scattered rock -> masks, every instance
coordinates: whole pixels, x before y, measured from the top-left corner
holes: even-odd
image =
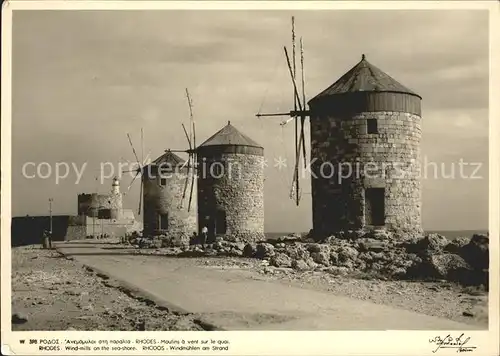
[[[463,316],[470,317],[474,317],[474,314],[472,312],[468,311],[464,311],[462,314]]]
[[[489,265],[489,237],[485,235],[478,234],[474,234],[471,239],[469,243],[462,248],[460,255],[474,268],[478,270],[488,269]]]
[[[399,267],[392,265],[387,268],[387,274],[391,277],[397,279],[401,279],[405,276],[407,272],[406,268],[402,267]]]
[[[314,261],[311,257],[310,257],[305,260],[304,260],[307,264],[309,267],[309,269],[313,270],[317,268],[318,266],[319,265],[315,262]]]
[[[293,260],[291,265],[293,269],[300,271],[305,271],[310,269],[310,267],[308,263],[301,259],[297,260]]]
[[[248,257],[255,257],[257,250],[257,244],[253,243],[249,243],[247,244],[246,244],[243,250],[243,256]]]
[[[12,318],[11,320],[12,324],[23,324],[27,322],[28,321],[28,317],[22,313],[18,312],[13,314],[12,313]]]
[[[331,264],[336,265],[337,265],[341,262],[339,262],[339,257],[337,252],[333,251],[331,251],[330,254],[330,260]]]
[[[274,270],[273,269],[269,267],[266,267],[261,271],[265,274],[274,274]]]
[[[360,251],[376,251],[374,252],[382,251],[386,249],[388,245],[387,242],[378,240],[371,238],[363,238],[358,241]]]
[[[347,267],[333,266],[329,267],[325,270],[325,271],[331,274],[336,275],[344,275],[348,274],[349,270]]]
[[[280,236],[277,240],[276,238],[276,242],[293,242],[301,240],[302,238],[300,235],[300,234],[293,233],[285,236]]]
[[[359,253],[354,247],[346,246],[340,246],[340,247],[337,252],[338,253],[339,261],[342,263],[349,261],[351,261],[357,257]]]
[[[237,248],[235,248],[233,247],[229,252],[229,254],[230,256],[241,257],[243,256],[243,251]]]
[[[366,232],[362,230],[358,230],[350,234],[350,237],[356,239],[369,239],[381,241],[384,240],[388,240],[392,238],[393,234],[390,232],[383,230],[376,230],[368,231]]]
[[[449,244],[445,246],[444,251],[449,253],[458,254],[460,255],[462,251],[462,248],[469,243],[471,239],[467,237],[457,237],[449,243]]]
[[[418,242],[419,246],[422,250],[441,251],[449,244],[449,240],[444,236],[437,234],[433,233],[426,236]]]
[[[371,256],[370,260],[373,261],[383,260],[384,259],[386,255],[384,253],[380,252],[376,252],[372,251],[373,252],[369,252],[370,258]]]
[[[471,267],[467,264],[465,260],[458,255],[454,254],[437,254],[431,256],[428,262],[430,269],[430,276],[432,277],[439,278],[455,282],[464,282],[469,283],[472,275],[472,271]]]
[[[322,249],[322,245],[321,245],[318,243],[310,243],[306,245],[307,252],[308,251],[310,253],[320,252]],[[324,244],[323,246],[325,246]]]
[[[286,252],[288,256],[294,260],[305,259],[307,259],[310,255],[306,248],[305,248],[304,244],[298,243],[286,247]]]
[[[274,247],[272,244],[266,243],[258,243],[256,249],[255,257],[262,259],[273,256],[275,252],[274,251]]]
[[[318,251],[320,252],[315,252],[311,253],[311,257],[314,262],[318,264],[326,266],[330,266],[330,253],[325,251]]]
[[[283,253],[278,253],[273,256],[270,259],[269,263],[274,266],[277,267],[291,267],[292,265],[292,259],[287,255]]]
[[[234,248],[240,251],[243,251],[246,245],[244,244],[246,243],[239,242],[234,244]]]
[[[146,329],[146,321],[144,320],[140,320],[135,323],[135,327],[134,327],[136,331],[145,331]]]

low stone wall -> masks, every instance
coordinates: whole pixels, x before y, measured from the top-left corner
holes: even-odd
[[[50,216],[25,216],[21,217],[13,217],[11,223],[11,247],[35,244],[40,244],[43,236],[43,232],[50,229]],[[80,216],[62,215],[54,215],[52,218],[52,229],[53,233],[52,238],[53,241],[63,241],[71,239],[75,236],[79,237],[84,224],[83,220]]]

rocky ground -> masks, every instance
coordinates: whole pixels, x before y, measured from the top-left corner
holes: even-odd
[[[129,246],[135,248],[135,253],[182,257],[198,257],[200,263],[217,268],[238,268],[256,272],[256,278],[277,280],[310,288],[323,290],[339,295],[366,300],[467,323],[477,324],[488,327],[488,235],[459,238],[451,242],[442,236],[434,234],[423,237],[403,240],[394,238],[386,233],[370,235],[354,232],[350,235],[331,238],[319,243],[296,236],[284,237],[273,242],[249,243],[230,241],[218,241],[203,248],[198,245],[188,245],[188,241],[137,239]]]
[[[194,315],[179,315],[151,304],[147,301],[129,295],[115,283],[62,256],[54,250],[45,250],[37,246],[12,248],[12,330],[113,330],[128,331],[151,330],[204,330],[197,322]]]
[[[197,244],[192,244],[189,238],[176,237],[140,238],[133,237],[123,242],[142,251],[153,249],[167,255],[182,257],[215,256],[241,256],[267,260],[272,266],[291,268],[299,271],[318,270],[341,275],[353,273],[373,278],[396,280],[446,280],[468,286],[482,286],[488,290],[489,239],[487,235],[475,234],[470,238],[464,237],[449,241],[446,237],[436,234],[417,237],[397,236],[385,231],[366,232],[362,231],[352,231],[327,238],[319,242],[306,236],[286,236],[274,241],[251,242],[219,240],[202,248]]]
[[[484,277],[484,256],[487,252],[487,236],[459,239],[451,244],[438,236],[428,236],[415,241],[395,243],[387,239],[359,238],[350,240],[337,240],[321,243],[287,238],[271,243],[247,244],[240,242],[220,241],[203,249],[199,246],[160,247],[164,242],[138,241],[139,243],[115,245],[111,248],[123,248],[142,255],[185,256],[190,261],[206,268],[237,269],[251,278],[289,284],[409,310],[466,323],[488,327],[488,298],[487,285],[479,283],[466,286],[458,284],[462,275],[477,278],[477,271],[481,271],[479,281]],[[31,246],[12,248],[12,298],[13,330],[203,330],[194,315],[179,315],[157,307],[152,302],[129,295],[115,283],[52,251]],[[408,277],[418,277],[419,273],[433,278],[429,280],[408,280]]]

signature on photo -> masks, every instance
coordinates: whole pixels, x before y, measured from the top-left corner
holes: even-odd
[[[475,350],[477,346],[472,346],[468,344],[470,340],[470,337],[466,337],[463,333],[457,337],[452,337],[449,333],[446,337],[437,336],[431,339],[429,339],[429,343],[436,345],[436,348],[431,352],[435,353],[441,349],[455,349],[459,352],[471,352]]]

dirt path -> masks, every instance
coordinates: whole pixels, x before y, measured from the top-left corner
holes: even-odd
[[[264,265],[260,260],[236,258],[201,258],[196,261],[196,265],[223,271],[229,269],[239,271],[248,275],[257,280],[268,281],[275,281],[303,288],[324,291],[332,294],[399,308],[441,318],[444,318],[486,329],[488,328],[488,292],[469,287],[465,288],[449,282],[390,281],[353,278],[349,276],[334,275],[318,271],[310,271],[298,272],[289,268],[277,268]]]
[[[150,256],[131,255],[129,251],[117,249],[107,249],[103,246],[62,244],[59,247],[62,252],[115,278],[125,280],[152,295],[194,313],[200,314],[204,320],[226,329],[237,330],[251,329],[266,330],[276,329],[285,330],[350,330],[423,329],[479,329],[481,325],[457,323],[448,319],[434,317],[411,311],[335,294],[309,283],[309,288],[299,288],[296,283],[286,283],[260,277],[257,271],[249,269],[227,268],[223,269],[200,265],[201,259],[185,259]]]
[[[12,330],[118,330],[122,331],[147,330],[203,330],[194,320],[194,315],[176,315],[139,300],[116,288],[117,284],[102,278],[75,262],[67,259],[56,251],[44,250],[37,247],[36,246],[12,248],[12,313],[21,318],[12,324]]]

